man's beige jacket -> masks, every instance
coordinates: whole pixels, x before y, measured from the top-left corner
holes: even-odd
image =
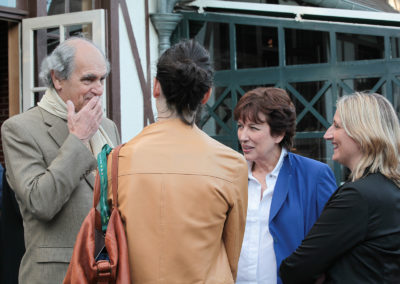
[[[3,123],[1,130],[7,177],[9,184],[15,192],[23,219],[26,252],[22,259],[19,274],[19,283],[23,284],[28,283],[48,284],[62,283],[68,267],[77,234],[84,219],[92,206],[94,179],[92,172],[97,166],[96,160],[91,152],[77,137],[69,133],[66,121],[38,107],[36,107],[22,114],[14,116]],[[118,132],[114,123],[104,118],[101,124],[114,144],[120,143]]]

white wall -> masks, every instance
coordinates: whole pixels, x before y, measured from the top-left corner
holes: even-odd
[[[139,133],[143,128],[143,96],[137,71],[131,49],[125,22],[120,7],[119,14],[119,18],[120,60],[121,112],[121,134],[122,142],[126,142]],[[138,49],[142,67],[146,81],[147,70],[146,57],[145,0],[136,0],[134,1],[126,1],[135,38]],[[150,40],[151,76],[150,81],[154,76],[156,61],[158,57],[158,37],[151,23],[150,19],[146,19],[150,21]],[[156,0],[149,0],[149,13],[156,12]],[[153,105],[153,112],[155,112],[155,108]]]

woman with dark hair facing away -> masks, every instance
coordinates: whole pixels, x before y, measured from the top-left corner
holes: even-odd
[[[208,52],[197,42],[192,40],[180,42],[168,49],[159,58],[153,92],[158,113],[158,121],[146,127],[140,133],[121,148],[119,155],[118,200],[119,210],[124,221],[127,237],[132,283],[233,283],[236,277],[238,260],[244,232],[247,203],[247,166],[243,156],[208,136],[195,125],[195,116],[201,105],[206,103],[210,96],[213,77],[213,72]],[[113,198],[109,190],[109,199]]]
[[[334,151],[332,159],[350,169],[351,173],[348,181],[338,188],[327,203],[321,215],[305,239],[296,251],[282,262],[280,272],[283,282],[296,284],[313,283],[322,275],[321,283],[372,283],[377,284],[386,283],[391,284],[400,283],[400,170],[399,166],[400,130],[398,118],[390,102],[379,94],[356,93],[352,95],[342,97],[338,100],[332,126],[326,131],[324,138],[332,142]]]
[[[248,206],[245,233],[239,261],[237,284],[247,284],[251,283],[268,284],[282,283],[277,272],[282,260],[293,252],[300,244],[318,217],[328,199],[336,188],[335,180],[332,172],[328,166],[322,163],[290,152],[295,132],[296,116],[295,107],[284,89],[259,87],[246,93],[239,101],[234,111],[234,116],[238,123],[238,138],[245,157],[248,163]]]

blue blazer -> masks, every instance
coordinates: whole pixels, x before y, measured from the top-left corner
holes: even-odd
[[[319,216],[326,203],[330,197],[337,188],[335,179],[332,171],[329,166],[321,162],[288,152],[278,176],[273,195],[270,212],[269,221],[269,226],[270,232],[274,240],[274,247],[276,258],[277,268],[278,270],[283,259],[291,255],[301,243]],[[278,284],[283,283],[278,274]]]

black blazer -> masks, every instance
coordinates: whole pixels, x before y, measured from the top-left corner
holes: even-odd
[[[327,203],[321,215],[304,240],[294,253],[283,261],[280,267],[280,275],[284,283],[300,284],[305,283],[313,283],[321,274],[325,273],[326,277],[325,283],[351,284],[356,283],[374,283],[378,284],[387,283],[400,284],[400,188],[380,173],[367,175],[368,176],[354,182],[349,182],[338,188]]]

